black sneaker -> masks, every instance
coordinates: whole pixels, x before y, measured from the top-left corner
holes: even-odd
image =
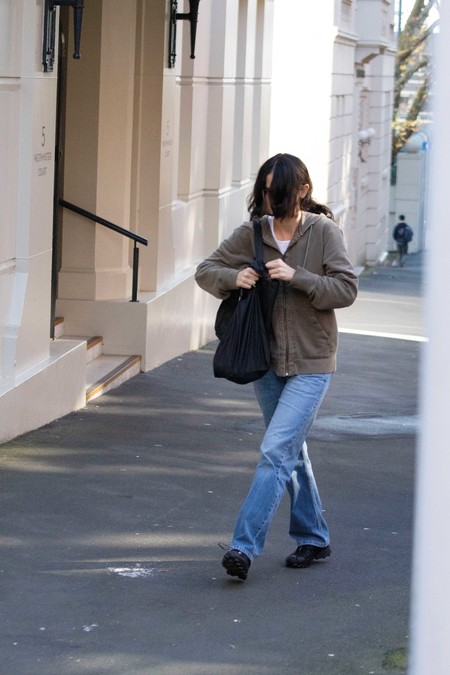
[[[232,549],[224,555],[222,562],[222,566],[227,570],[227,574],[238,577],[239,579],[244,580],[247,578],[247,573],[251,563],[250,559],[243,553],[236,549]]]
[[[330,546],[320,547],[309,545],[304,545],[297,547],[296,551],[295,551],[286,558],[286,566],[292,568],[307,568],[312,564],[314,560],[322,559],[331,556],[331,551]]]

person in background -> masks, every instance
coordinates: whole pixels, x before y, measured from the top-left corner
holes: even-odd
[[[272,319],[271,369],[253,385],[267,427],[253,481],[238,515],[231,544],[221,561],[228,574],[245,580],[252,561],[262,552],[269,526],[287,489],[290,496],[290,534],[297,544],[296,550],[286,558],[286,567],[307,568],[313,561],[330,556],[330,538],[305,441],[329,386],[336,364],[338,334],[334,309],[352,305],[357,295],[358,278],[349,260],[342,232],[333,220],[330,208],[313,200],[311,179],[305,164],[298,158],[289,154],[278,154],[264,162],[259,170],[248,205],[251,218],[261,218],[265,262],[270,278],[280,281]],[[249,289],[258,282],[258,275],[252,267],[254,256],[253,225],[245,221],[197,268],[196,280],[200,287],[221,299],[225,299],[234,288]]]
[[[397,244],[397,265],[403,267],[404,265],[404,256],[408,254],[408,245],[413,237],[413,232],[410,226],[405,221],[405,215],[399,215],[399,221],[396,225],[393,231],[393,237]]]

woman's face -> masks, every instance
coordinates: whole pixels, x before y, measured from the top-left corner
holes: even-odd
[[[270,188],[272,183],[273,177],[273,172],[266,175],[265,186],[263,189],[264,195],[264,207],[267,214],[272,215],[272,206]],[[307,184],[302,185],[298,195],[299,199],[299,203],[307,195],[310,186]],[[298,210],[300,212],[300,206]]]

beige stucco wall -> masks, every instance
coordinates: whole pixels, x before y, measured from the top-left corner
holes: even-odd
[[[269,0],[234,1],[225,3],[215,0],[201,5],[195,61],[189,58],[189,23],[178,22],[176,67],[168,68],[167,20],[169,3],[159,4],[144,0],[97,2],[95,13],[86,14],[83,27],[83,62],[69,62],[64,198],[146,237],[150,246],[141,248],[139,308],[114,307],[108,316],[126,315],[130,337],[121,348],[126,350],[131,344],[142,357],[143,369],[148,369],[177,354],[197,347],[213,336],[212,325],[216,301],[199,296],[193,321],[191,296],[197,292],[192,278],[197,263],[246,217],[246,199],[259,164],[267,157],[270,111],[271,41],[273,3]],[[129,244],[70,213],[64,213],[63,254],[58,309],[73,334],[102,333],[106,352],[118,348],[118,335],[114,335],[114,321],[107,320],[102,328],[90,301],[128,301],[129,287],[112,283],[98,284],[105,264],[110,278],[123,274],[123,258],[116,253]],[[120,70],[103,66],[113,58],[129,65]],[[111,26],[120,26],[121,43],[104,37],[113,33]],[[127,104],[118,112],[110,91]],[[146,320],[142,323],[142,306],[145,306]],[[113,161],[121,167],[111,171]]]
[[[49,352],[48,329],[50,321],[49,306],[50,288],[54,140],[54,117],[56,82],[55,77],[43,77],[39,70],[38,55],[34,50],[35,43],[24,37],[36,34],[36,22],[42,24],[35,3],[19,2],[2,4],[1,40],[10,43],[11,49],[3,52],[3,61],[0,65],[0,120],[1,147],[6,149],[7,162],[2,162],[0,182],[2,193],[2,204],[6,204],[6,209],[2,209],[0,259],[3,269],[0,275],[1,295],[2,375],[10,377],[24,372],[36,362],[45,359]]]
[[[29,0],[9,0],[1,3],[0,10],[0,145],[4,152],[0,173],[0,200],[2,204],[0,236],[0,441],[46,422],[79,406],[83,395],[84,352],[80,351],[78,344],[67,344],[64,348],[54,349],[49,339],[50,327],[51,281],[56,80],[55,73],[43,74],[41,63],[43,3]],[[68,376],[69,386],[62,386]]]
[[[64,199],[90,211],[127,229],[130,225],[131,173],[136,15],[136,1],[109,0],[91,4],[83,19],[83,54],[80,60],[68,59],[65,149],[64,164]],[[59,277],[59,298],[112,299],[129,297],[131,288],[131,276],[128,262],[129,250],[128,240],[71,212],[64,212],[62,268]],[[72,31],[70,31],[69,55],[72,51]]]

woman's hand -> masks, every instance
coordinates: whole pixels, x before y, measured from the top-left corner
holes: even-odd
[[[266,263],[266,267],[269,273],[269,278],[289,282],[290,282],[296,270],[289,266],[281,259],[275,259],[277,260],[270,261]]]
[[[239,272],[236,279],[236,284],[238,288],[250,289],[254,286],[256,282],[259,278],[259,276],[253,268],[247,267]]]

